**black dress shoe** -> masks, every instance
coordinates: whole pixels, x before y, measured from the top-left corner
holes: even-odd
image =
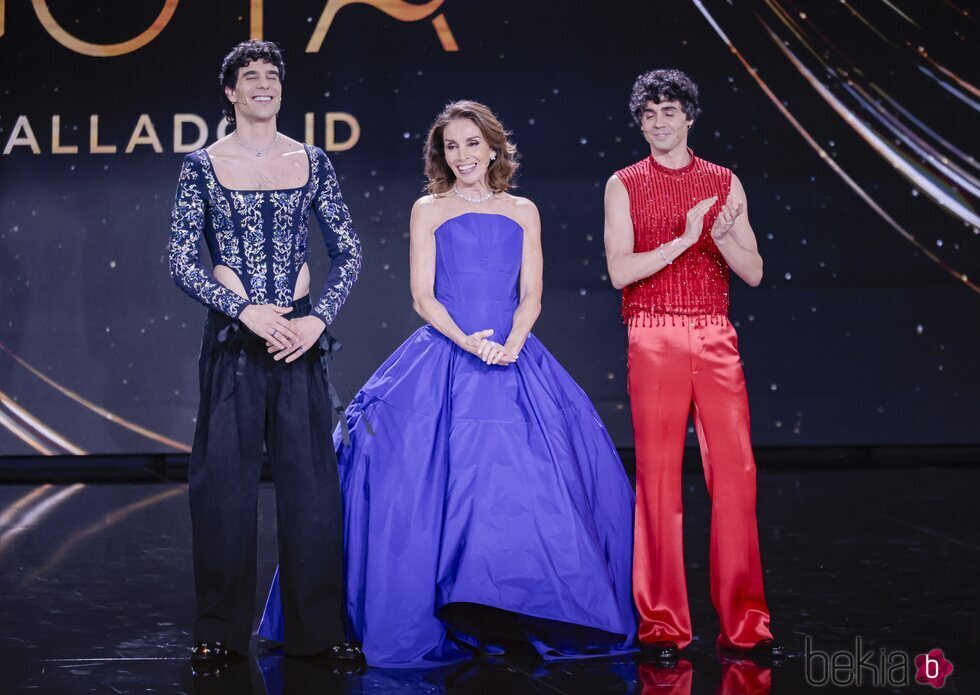
[[[318,653],[316,657],[344,663],[356,664],[360,664],[364,662],[365,658],[360,647],[348,642],[343,642],[332,646],[322,652]]]
[[[773,639],[766,639],[756,643],[753,647],[745,649],[726,647],[726,651],[751,659],[774,660],[778,660],[786,657],[786,649],[782,644]]]
[[[192,664],[201,665],[213,664],[216,665],[225,664],[243,658],[241,654],[224,646],[222,642],[199,642],[193,649],[191,657]]]
[[[649,643],[641,643],[642,648],[644,653],[648,654],[659,660],[666,661],[673,661],[677,659],[679,650],[677,644],[672,641],[660,641]]]

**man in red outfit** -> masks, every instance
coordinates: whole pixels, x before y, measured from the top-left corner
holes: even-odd
[[[755,465],[750,441],[748,405],[735,332],[728,319],[730,269],[752,287],[761,283],[763,264],[748,217],[745,191],[732,171],[696,157],[687,144],[689,130],[700,113],[697,85],[679,70],[657,70],[641,75],[633,86],[630,109],[650,147],[650,156],[617,172],[608,181],[605,196],[605,245],[611,283],[622,293],[622,315],[629,328],[628,381],[635,435],[637,496],[633,577],[634,595],[640,616],[639,638],[657,657],[671,659],[692,640],[683,555],[681,485],[682,457],[689,414],[693,414],[712,508],[710,570],[712,600],[721,623],[718,647],[770,658],[783,656],[784,648],[772,639],[764,592],[755,513],[756,495]]]

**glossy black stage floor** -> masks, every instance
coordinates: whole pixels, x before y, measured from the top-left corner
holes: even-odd
[[[776,667],[720,658],[713,645],[718,628],[709,599],[707,556],[709,505],[702,478],[694,471],[685,475],[686,548],[695,642],[672,667],[659,666],[642,657],[543,664],[520,654],[498,660],[478,660],[429,671],[393,671],[369,668],[363,675],[335,675],[329,668],[288,659],[266,645],[256,645],[256,658],[216,677],[193,678],[188,658],[193,607],[189,519],[185,486],[179,482],[133,483],[102,482],[62,483],[8,482],[0,486],[0,692],[5,693],[430,693],[806,693],[821,682],[851,685],[854,692],[932,692],[931,686],[915,684],[915,657],[938,648],[955,667],[942,690],[952,693],[980,693],[980,538],[977,494],[980,489],[980,461],[949,467],[889,466],[880,456],[871,466],[800,470],[776,465],[759,471],[759,514],[767,593],[776,635],[790,647],[792,656]],[[265,483],[260,498],[259,576],[270,580],[275,563],[274,490]],[[126,478],[124,464],[109,475]],[[255,604],[260,609],[264,584]]]

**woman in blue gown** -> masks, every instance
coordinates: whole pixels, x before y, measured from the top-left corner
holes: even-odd
[[[532,645],[544,659],[606,655],[631,649],[636,632],[630,587],[634,495],[616,450],[586,394],[530,331],[541,309],[542,265],[539,217],[533,202],[507,194],[518,153],[492,111],[473,101],[448,104],[430,129],[425,155],[430,194],[415,202],[411,222],[411,286],[415,309],[427,322],[383,363],[348,407],[349,446],[335,438],[344,501],[348,608],[352,628],[370,665],[396,667],[435,665],[473,655],[470,648],[492,654],[521,642]],[[277,576],[258,634],[281,639],[282,625]]]

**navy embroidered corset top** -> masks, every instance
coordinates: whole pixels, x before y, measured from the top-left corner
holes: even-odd
[[[309,213],[313,209],[331,259],[331,268],[321,293],[311,311],[328,325],[332,323],[357,278],[361,264],[360,242],[353,229],[349,212],[342,198],[335,171],[322,149],[305,145],[311,172],[305,186],[296,189],[247,191],[230,190],[219,184],[207,152],[203,148],[184,157],[173,211],[169,250],[171,277],[182,290],[205,305],[234,318],[248,305],[271,303],[285,307],[291,305],[297,276],[306,259]],[[238,275],[248,295],[247,300],[216,281],[200,263],[199,248],[203,234],[213,263],[228,266]]]

